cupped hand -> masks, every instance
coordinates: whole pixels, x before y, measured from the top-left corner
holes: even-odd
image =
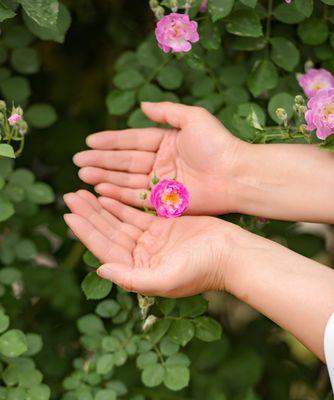
[[[137,292],[146,295],[157,295],[167,297],[179,297],[188,296],[208,290],[224,290],[224,270],[230,256],[230,235],[233,225],[211,217],[182,217],[174,219],[163,219],[135,209],[110,198],[102,197],[98,199],[88,191],[80,190],[78,192],[66,194],[63,198],[70,209],[71,213],[64,216],[66,222],[72,231],[99,260],[103,264],[97,271],[99,275],[114,282],[126,290]]]
[[[111,197],[129,205],[139,207],[145,206],[150,208],[149,199],[144,203],[140,198],[140,194],[147,191],[151,184],[151,180],[155,173],[160,179],[176,179],[186,185],[191,195],[191,203],[188,214],[207,214],[211,215],[235,211],[229,191],[233,181],[233,168],[239,157],[239,152],[242,142],[229,133],[218,120],[203,108],[182,105],[177,103],[163,102],[161,103],[142,103],[142,110],[151,120],[163,124],[167,124],[173,128],[156,128],[128,129],[120,131],[107,131],[91,135],[87,139],[87,143],[91,150],[81,152],[75,155],[74,162],[80,168],[79,175],[84,182],[95,186],[96,192],[103,196]]]

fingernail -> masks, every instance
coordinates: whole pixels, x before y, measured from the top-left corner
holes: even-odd
[[[96,272],[99,276],[105,279],[110,279],[110,268],[107,266],[103,265],[99,267]]]

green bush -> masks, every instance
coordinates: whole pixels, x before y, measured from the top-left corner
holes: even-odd
[[[0,400],[44,400],[181,399],[236,400],[329,399],[329,384],[324,377],[325,368],[293,338],[228,295],[209,296],[209,317],[207,313],[208,302],[201,296],[177,300],[135,297],[96,276],[95,270],[100,264],[68,232],[61,218],[65,210],[61,195],[80,185],[71,162],[72,155],[84,147],[85,136],[95,130],[153,126],[140,110],[139,101],[174,101],[204,107],[214,114],[239,138],[253,143],[286,142],[319,142],[303,128],[304,121],[294,96],[302,94],[295,76],[312,63],[334,73],[334,43],[332,29],[334,22],[334,1],[295,0],[289,5],[280,0],[209,0],[207,13],[199,13],[200,0],[191,1],[190,16],[199,22],[200,40],[188,54],[164,54],[157,46],[154,36],[154,15],[146,2],[79,0],[0,0],[0,75],[1,108],[0,157]],[[245,228],[274,239],[309,257],[321,257],[330,262],[322,237],[298,232],[292,223],[273,221],[264,224],[255,217],[234,215],[226,217]],[[24,114],[21,126],[12,128],[6,121],[13,108]],[[160,5],[167,14],[175,5],[175,1],[163,0]],[[181,11],[189,2],[179,0],[176,4]],[[276,110],[281,108],[287,113],[284,121]],[[152,7],[157,13],[156,2],[151,2]]]

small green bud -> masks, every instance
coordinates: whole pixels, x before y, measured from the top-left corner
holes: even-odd
[[[304,105],[305,103],[305,101],[303,97],[304,96],[298,95],[296,96],[295,97],[295,104],[300,105]]]
[[[0,101],[0,111],[6,111],[7,107],[5,101],[1,100]]]
[[[154,12],[156,17],[158,20],[162,18],[163,18],[163,17],[165,13],[164,8],[160,6],[159,6],[157,7],[156,7]]]
[[[299,127],[300,132],[304,134],[308,134],[309,132],[307,128],[307,125],[305,124],[301,124]]]
[[[141,192],[139,196],[142,201],[143,199],[143,201],[147,199],[147,193],[145,192]]]
[[[283,121],[287,121],[287,117],[288,118],[286,110],[283,108],[277,108],[275,114],[276,112],[276,115],[279,119]]]
[[[154,174],[154,175],[151,181],[152,185],[157,185],[155,184],[159,183],[160,179],[157,177],[155,173]]]
[[[18,125],[18,128],[20,135],[24,136],[27,133],[28,129],[28,124],[23,120],[21,120]]]
[[[304,68],[307,73],[312,67],[313,69],[314,65],[314,64],[312,60],[307,60],[304,65]]]

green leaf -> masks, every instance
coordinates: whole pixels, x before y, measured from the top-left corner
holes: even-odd
[[[96,369],[97,373],[101,375],[108,374],[112,369],[114,365],[114,358],[112,354],[104,354],[97,359]]]
[[[96,392],[94,399],[95,400],[116,400],[117,398],[117,393],[112,389],[101,389]]]
[[[120,310],[121,308],[119,304],[114,300],[113,299],[110,299],[100,302],[96,308],[96,313],[103,318],[111,318],[115,316]]]
[[[182,71],[178,68],[171,66],[166,66],[158,73],[157,78],[157,80],[162,87],[166,89],[171,90],[179,88],[181,85],[183,80],[183,76]]]
[[[33,184],[35,178],[33,174],[30,170],[22,168],[19,168],[12,172],[9,177],[9,181],[11,184],[26,188]]]
[[[21,260],[27,261],[33,258],[37,253],[37,249],[35,243],[28,239],[22,239],[16,244],[15,251],[16,256]]]
[[[4,179],[8,177],[12,171],[13,169],[13,160],[8,158],[4,158],[0,157],[0,176],[4,178]]]
[[[138,94],[137,96],[139,101],[145,101],[156,102],[163,101],[164,99],[164,92],[157,86],[153,84],[149,83],[150,84],[146,84],[139,89]]]
[[[27,335],[26,333],[27,346],[28,348],[25,354],[25,355],[32,356],[33,356],[39,353],[41,350],[43,346],[43,342],[41,336],[37,334],[33,333],[28,333]]]
[[[120,342],[116,337],[110,336],[106,336],[102,341],[102,347],[105,351],[109,352],[113,352],[117,350],[121,347],[121,343]]]
[[[280,4],[274,9],[273,14],[276,19],[284,23],[291,24],[296,24],[301,22],[306,19],[305,18],[305,14],[299,11],[296,7],[295,1],[294,1],[290,4],[288,4],[284,3]]]
[[[15,329],[13,329],[6,332],[0,336],[0,352],[6,357],[17,357],[27,351],[27,343],[26,338],[22,331]]]
[[[93,268],[99,268],[101,265],[100,261],[90,252],[88,251],[87,250],[84,254],[83,259],[86,265]]]
[[[176,300],[175,299],[163,298],[157,298],[156,303],[161,312],[166,316],[170,314],[173,310],[174,309],[176,304]]]
[[[4,221],[8,219],[13,215],[15,211],[12,203],[5,199],[0,196],[0,222]]]
[[[282,92],[284,93],[279,93],[273,96],[270,100],[268,104],[268,111],[272,119],[279,124],[283,123],[282,122],[277,116],[275,111],[279,108],[284,108],[287,113],[288,118],[291,118],[293,114],[294,97],[287,93]]]
[[[17,0],[22,6],[27,14],[31,18],[38,24],[43,27],[54,28],[56,24],[58,18],[59,8],[59,4],[58,0]]]
[[[215,341],[220,339],[222,332],[222,328],[220,324],[215,320],[211,318],[207,317],[199,317],[194,320],[194,321],[196,328],[196,337],[201,340],[207,342]]]
[[[11,77],[5,80],[0,83],[0,87],[6,99],[15,103],[20,103],[25,101],[31,94],[31,90],[29,81],[25,78],[21,77],[15,77]]]
[[[188,320],[173,320],[170,327],[168,331],[168,335],[174,342],[183,346],[185,346],[193,337],[195,332],[195,328],[192,322]]]
[[[15,17],[16,13],[10,9],[1,4],[0,5],[0,22],[2,22],[7,19]]]
[[[103,322],[100,318],[93,314],[88,314],[78,319],[77,324],[78,328],[81,333],[88,334],[93,334],[100,333],[105,331]]]
[[[259,0],[240,0],[241,2],[242,3],[248,7],[255,8],[256,4],[257,6],[257,1]]]
[[[57,114],[53,106],[43,103],[36,103],[29,107],[25,113],[25,117],[29,125],[35,128],[46,128],[52,125],[56,122],[57,118]]]
[[[92,299],[101,299],[107,296],[110,292],[112,288],[112,282],[104,279],[98,276],[95,271],[93,271],[86,275],[83,281],[81,286],[84,293],[87,299],[91,300]]]
[[[129,69],[124,71],[123,71],[116,74],[113,80],[113,82],[117,88],[124,90],[127,90],[135,88],[142,84],[144,82],[144,78],[142,74],[138,71],[134,69]]]
[[[325,150],[329,151],[334,152],[334,135],[330,135],[321,143],[319,147],[324,150]]]
[[[306,20],[298,26],[298,34],[302,41],[306,44],[315,46],[323,43],[327,40],[329,33],[327,22],[322,19],[311,18]]]
[[[164,374],[165,372],[163,367],[159,364],[151,364],[146,367],[142,372],[141,377],[143,383],[148,387],[155,387],[159,385],[163,382],[164,378]]]
[[[15,158],[15,154],[12,146],[8,144],[3,143],[1,144],[0,145],[0,158],[1,156],[4,157]]]
[[[275,62],[275,64],[284,69],[288,71],[293,71],[299,63],[300,55],[298,50],[292,42],[284,38],[280,37],[269,39],[272,47],[271,55],[271,59]]]
[[[215,22],[229,15],[232,10],[234,3],[235,0],[209,0],[208,3],[208,8],[212,21]]]
[[[150,352],[144,353],[139,355],[136,360],[136,364],[139,369],[144,369],[148,366],[154,364],[156,364],[158,360],[158,357],[156,353],[152,351],[148,351]]]
[[[192,297],[180,299],[179,301],[180,311],[180,317],[184,318],[195,317],[196,317],[206,312],[207,308],[207,301],[201,296],[203,295],[198,295]]]
[[[15,70],[20,73],[27,74],[32,74],[38,72],[40,66],[40,62],[38,54],[36,50],[31,48],[18,48],[13,50],[11,57],[11,63]]]
[[[172,367],[167,366],[166,368],[163,382],[164,382],[165,386],[171,390],[176,391],[180,390],[187,386],[188,386],[190,378],[190,373],[188,368],[187,367],[179,366],[170,366]]]
[[[148,119],[146,115],[144,114],[140,108],[138,108],[131,113],[127,121],[127,125],[131,128],[142,128],[147,127],[156,126],[156,123]]]
[[[166,366],[183,366],[188,367],[190,364],[191,363],[189,357],[186,355],[182,353],[177,353],[168,357],[165,363]]]
[[[42,182],[37,182],[27,188],[27,195],[29,200],[34,203],[43,205],[52,203],[55,199],[55,195],[51,187],[48,185]]]
[[[60,2],[59,7],[59,12],[57,21],[55,25],[51,27],[41,26],[25,12],[23,14],[23,18],[26,25],[31,32],[38,37],[43,40],[51,40],[59,43],[63,43],[65,39],[65,36],[71,24],[71,16],[68,10],[64,4]],[[28,2],[29,0],[25,0]]]
[[[307,17],[309,17],[312,15],[313,9],[314,3],[313,5],[313,0],[294,0],[295,4],[297,10]]]
[[[21,277],[21,273],[17,268],[11,267],[0,268],[0,282],[4,284],[5,285],[11,285],[15,282],[19,280]]]
[[[218,50],[221,44],[221,38],[220,31],[218,27],[218,24],[213,23],[210,19],[205,19],[207,20],[203,21],[199,28],[199,32],[201,39],[201,43],[203,47],[209,50]]]
[[[278,75],[277,70],[275,66],[271,61],[266,60],[262,60],[256,62],[249,76],[248,81],[248,87],[255,98],[265,91],[276,87],[278,83]]]
[[[26,399],[24,400],[49,400],[51,396],[51,392],[49,387],[44,384],[27,388]]]
[[[135,91],[124,91],[117,90],[110,92],[106,99],[106,103],[109,114],[114,115],[122,115],[128,112],[132,108],[135,103]]]
[[[160,340],[165,334],[169,328],[171,324],[171,320],[166,318],[167,319],[158,319],[153,326],[149,331],[149,335],[150,341],[151,341],[155,344],[160,341]]]
[[[172,341],[170,338],[166,336],[167,337],[163,337],[160,343],[160,350],[162,354],[166,356],[170,356],[178,352],[179,350],[179,345]]]
[[[262,27],[260,19],[258,15],[255,11],[251,10],[238,10],[229,16],[226,26],[227,31],[233,34],[238,36],[251,37],[258,37],[262,36],[263,32],[262,31]]]
[[[5,314],[3,310],[0,310],[0,333],[2,333],[8,329],[10,322],[10,321],[9,317]]]

